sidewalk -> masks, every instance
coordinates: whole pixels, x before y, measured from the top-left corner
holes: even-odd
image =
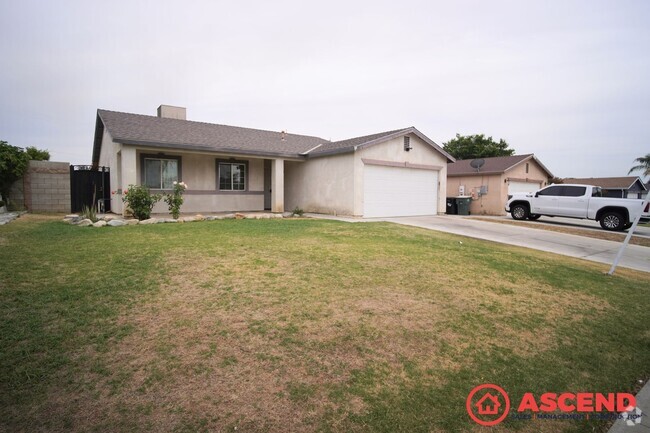
[[[615,422],[608,432],[609,433],[650,433],[650,382],[649,380],[636,396],[636,400],[637,406],[642,412],[641,420],[639,424],[632,420],[627,420],[620,419]]]

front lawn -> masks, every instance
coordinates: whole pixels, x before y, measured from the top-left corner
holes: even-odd
[[[472,388],[486,382],[501,385],[516,401],[526,392],[620,392],[638,389],[638,380],[650,377],[650,274],[619,269],[614,277],[604,276],[607,266],[523,249],[386,223],[345,223],[316,220],[237,220],[95,229],[68,226],[56,218],[25,215],[0,230],[0,431],[132,431],[375,432],[480,431],[467,414],[464,401]],[[599,421],[509,420],[490,431],[602,431],[606,425]]]

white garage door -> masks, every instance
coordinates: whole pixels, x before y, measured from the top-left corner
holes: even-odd
[[[532,182],[514,181],[510,181],[508,188],[508,194],[519,193],[530,193],[538,190],[542,187],[539,182]]]
[[[433,215],[437,213],[438,172],[430,170],[370,165],[364,165],[364,217],[410,216],[419,215]]]

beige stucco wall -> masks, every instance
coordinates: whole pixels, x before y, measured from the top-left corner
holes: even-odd
[[[342,215],[354,215],[354,154],[347,153],[339,155],[310,159],[304,162],[285,161],[285,175],[284,190],[285,210],[290,211],[298,207],[308,212]]]
[[[506,215],[504,208],[507,200],[509,180],[517,181],[540,182],[544,187],[547,183],[547,178],[548,174],[540,167],[538,163],[531,159],[516,166],[502,174],[462,176],[450,176],[447,180],[447,197],[455,197],[459,195],[459,186],[465,185],[465,194],[473,197],[470,207],[470,213],[476,215]],[[487,185],[488,189],[488,193],[479,197],[478,192],[481,185]],[[526,163],[528,163],[528,173],[526,173]]]
[[[362,215],[363,211],[363,171],[364,165],[362,158],[393,162],[405,162],[413,164],[429,165],[440,167],[438,178],[439,179],[438,192],[438,213],[444,213],[446,210],[446,200],[445,193],[447,189],[447,160],[445,156],[415,135],[410,133],[410,144],[412,148],[409,152],[404,150],[404,140],[402,136],[389,141],[361,149],[355,153],[355,173],[354,192],[355,204],[354,215]]]
[[[505,214],[503,207],[506,201],[502,199],[505,190],[507,193],[507,184],[504,188],[504,183],[500,174],[492,175],[466,176],[457,177],[453,176],[447,178],[447,197],[454,197],[459,196],[459,188],[462,184],[465,189],[465,195],[473,197],[470,206],[470,213],[474,215],[501,215]],[[487,194],[481,196],[477,195],[482,185],[486,185],[488,190]]]

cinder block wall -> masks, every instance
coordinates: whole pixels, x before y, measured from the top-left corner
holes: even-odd
[[[39,212],[56,212],[69,213],[71,208],[70,183],[70,164],[66,162],[36,161],[30,161],[23,181],[24,189],[23,187],[24,203],[28,211]]]

